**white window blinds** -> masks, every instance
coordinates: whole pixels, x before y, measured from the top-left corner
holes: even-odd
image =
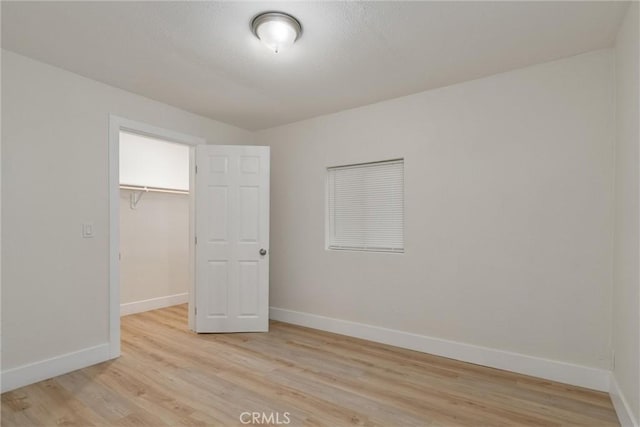
[[[404,252],[404,160],[396,160],[328,168],[327,191],[328,216],[327,221],[327,245],[329,249],[398,252]]]

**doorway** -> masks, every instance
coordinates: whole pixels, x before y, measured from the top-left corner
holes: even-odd
[[[189,184],[190,146],[125,131],[119,133],[120,217],[120,282],[121,316],[187,303],[188,299],[189,261],[189,206],[190,188]]]
[[[110,115],[109,138],[109,216],[110,220],[109,239],[110,274],[109,283],[109,327],[110,357],[114,358],[120,356],[120,247],[120,135],[130,134],[189,146],[189,163],[188,300],[188,325],[190,330],[200,333],[245,332],[268,331],[269,305],[269,250],[270,148],[263,146],[226,145],[207,145],[203,139]],[[129,194],[131,206],[138,206],[142,193]]]
[[[193,304],[194,286],[194,267],[195,213],[194,182],[195,146],[207,143],[204,139],[111,115],[109,119],[109,158],[110,216],[109,285],[109,328],[110,356],[114,358],[120,355],[121,275],[121,206],[121,202],[128,203],[124,208],[138,210],[145,201],[158,201],[149,196],[152,192],[158,194],[174,194],[160,191],[177,191],[174,195],[187,198],[188,210],[187,252],[188,256],[186,272],[186,291],[167,295],[165,299],[147,298],[128,308],[142,309],[160,303],[166,304],[186,298],[190,308]],[[188,188],[170,188],[163,185],[146,185],[146,189],[143,181],[124,182],[127,199],[122,200],[120,176],[120,158],[121,140],[123,136],[139,142],[145,139],[152,139],[188,147]],[[188,310],[189,328],[193,329],[193,310]],[[173,202],[174,208],[180,205]],[[143,232],[150,232],[149,228]]]

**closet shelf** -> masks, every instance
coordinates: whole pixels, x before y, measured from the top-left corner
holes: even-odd
[[[181,194],[189,194],[189,190],[180,190],[167,188],[157,187],[140,186],[130,185],[120,185],[120,189],[147,192],[158,192],[162,193]]]
[[[129,190],[135,191],[130,194],[130,208],[135,210],[144,193],[150,192],[154,192],[174,194],[189,194],[189,190],[180,190],[167,188],[157,187],[140,186],[132,185],[124,185],[120,184],[120,189]]]

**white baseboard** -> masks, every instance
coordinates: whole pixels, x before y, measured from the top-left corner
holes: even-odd
[[[5,392],[60,375],[92,365],[106,361],[110,359],[110,347],[108,343],[103,344],[33,363],[2,371],[1,376],[1,391]]]
[[[610,396],[622,427],[638,427],[639,425],[632,412],[628,404],[628,402],[620,388],[613,372],[611,372],[610,379]]]
[[[120,315],[122,316],[163,308],[188,302],[188,293],[180,293],[182,294],[177,294],[128,303],[122,304],[120,306]]]
[[[601,391],[608,391],[610,371],[506,351],[421,335],[354,322],[284,309],[270,307],[270,319],[368,340],[481,365],[514,372]]]
[[[111,359],[110,344],[106,343],[97,346],[18,367],[2,371],[0,381],[0,390],[4,392],[60,375]],[[188,293],[180,294],[140,301],[121,305],[121,315],[131,314],[161,308],[184,303],[188,301]]]

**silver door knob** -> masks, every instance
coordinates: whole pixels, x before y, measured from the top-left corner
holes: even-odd
[[[261,249],[260,249],[259,253],[262,257],[263,256],[267,254],[267,250],[263,248]]]

